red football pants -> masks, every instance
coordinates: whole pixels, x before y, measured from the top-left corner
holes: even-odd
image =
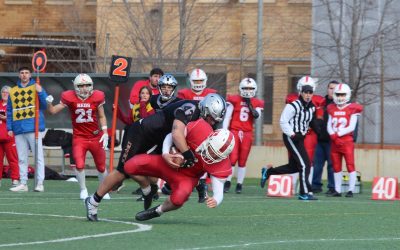
[[[342,158],[344,157],[346,164],[348,173],[355,171],[354,156],[354,142],[352,141],[342,141],[339,139],[337,139],[336,142],[331,142],[331,156],[333,168],[334,172],[337,173],[342,171]]]
[[[231,130],[234,136],[235,140],[235,146],[232,152],[229,157],[230,157],[231,165],[235,166],[238,161],[238,167],[245,167],[247,162],[248,157],[250,152],[253,140],[253,135],[252,131],[245,132],[237,130]]]
[[[97,137],[90,139],[83,138],[79,137],[74,137],[73,140],[72,151],[73,149],[73,155],[76,165],[76,169],[85,169],[85,164],[86,154],[88,150],[92,154],[97,170],[101,173],[105,172],[106,166],[106,155],[105,151],[102,147],[102,145],[99,141],[101,137]]]

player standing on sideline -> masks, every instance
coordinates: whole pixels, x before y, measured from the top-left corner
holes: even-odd
[[[321,125],[321,132],[318,136],[318,141],[315,152],[314,161],[314,168],[312,184],[313,192],[315,193],[322,192],[322,174],[325,163],[327,163],[328,191],[325,193],[328,195],[333,194],[335,189],[334,178],[332,163],[330,155],[330,137],[327,131],[327,125],[328,119],[327,106],[333,102],[333,94],[334,90],[338,83],[338,82],[334,80],[330,81],[327,87],[327,96],[326,94],[323,107],[324,115],[324,121]]]
[[[208,197],[206,203],[209,208],[213,208],[219,205],[223,199],[223,184],[228,176],[231,172],[230,162],[227,158],[233,149],[235,141],[231,132],[225,129],[221,129],[214,131],[210,125],[202,119],[195,121],[189,122],[186,128],[186,140],[191,150],[195,153],[196,157],[199,161],[193,166],[189,168],[183,168],[168,160],[170,156],[169,153],[173,142],[168,135],[163,147],[163,156],[159,155],[137,155],[127,162],[125,166],[125,171],[129,174],[140,174],[156,176],[164,178],[171,184],[172,193],[163,204],[141,212],[136,214],[136,220],[142,221],[151,219],[157,217],[166,212],[178,209],[187,201],[193,189],[197,184],[200,177],[205,173],[209,173],[211,177],[213,189],[213,197]]]
[[[208,79],[206,73],[201,69],[196,68],[192,71],[190,75],[190,80],[191,88],[185,88],[178,91],[178,97],[182,99],[189,100],[195,100],[199,101],[203,100],[205,96],[211,93],[217,93],[217,90],[211,88],[207,88],[207,81]],[[201,177],[199,183],[196,187],[199,197],[198,202],[203,203],[206,199],[207,190],[207,186],[206,182],[207,174]]]
[[[262,173],[260,184],[262,188],[264,187],[266,182],[270,175],[289,174],[299,172],[300,192],[298,199],[301,200],[317,200],[317,198],[313,196],[311,185],[309,181],[310,167],[310,161],[304,145],[304,141],[306,134],[309,129],[310,124],[313,125],[316,132],[319,132],[315,122],[315,107],[312,101],[314,87],[310,85],[303,85],[301,91],[299,98],[295,101],[286,105],[281,115],[280,121],[280,125],[283,132],[283,140],[286,147],[289,152],[289,163],[278,167],[262,168],[261,175]]]
[[[185,100],[180,101],[170,105],[150,116],[132,124],[125,135],[126,139],[123,140],[122,151],[117,168],[101,183],[96,192],[85,200],[87,215],[89,221],[97,221],[97,209],[104,195],[115,185],[129,177],[124,171],[125,162],[138,154],[148,154],[154,151],[157,147],[161,147],[166,135],[172,132],[176,148],[181,152],[184,158],[183,166],[190,167],[194,165],[196,159],[194,154],[187,144],[184,133],[187,124],[200,118],[205,119],[211,126],[215,126],[222,121],[226,110],[226,104],[224,99],[218,94],[208,94],[201,102]],[[144,208],[148,209],[155,194],[157,193],[158,187],[153,184],[150,188],[142,189],[144,197]],[[147,181],[147,176],[131,176],[139,183]]]
[[[35,107],[36,93],[39,101],[39,121],[37,151],[38,153],[36,163],[36,186],[34,190],[36,192],[43,192],[44,188],[43,184],[45,177],[45,171],[43,151],[42,140],[45,127],[45,119],[43,111],[47,109],[46,99],[47,93],[41,85],[37,84],[35,80],[31,78],[31,70],[27,67],[21,67],[19,70],[19,80],[16,87],[15,85],[10,91],[7,106],[7,125],[8,135],[11,136],[15,135],[15,139],[19,162],[20,184],[17,186],[10,188],[10,191],[17,192],[27,192],[28,188],[27,184],[28,180],[28,157],[30,151],[35,152],[36,143],[35,132]]]
[[[334,104],[330,104],[327,109],[329,115],[327,129],[331,139],[331,157],[333,165],[335,184],[335,193],[331,194],[332,197],[341,197],[342,175],[342,158],[344,157],[349,175],[349,189],[345,197],[353,197],[357,176],[356,175],[354,160],[354,142],[353,133],[356,127],[358,116],[360,116],[364,108],[360,104],[354,103],[349,103],[351,98],[351,88],[346,84],[340,83],[335,87],[333,95]]]
[[[159,94],[158,84],[159,80],[164,74],[164,72],[159,68],[153,68],[150,72],[149,79],[145,80],[140,80],[134,83],[134,84],[130,93],[130,100],[131,109],[133,105],[139,101],[139,93],[140,89],[144,86],[148,86],[151,90],[153,95]]]
[[[312,183],[313,173],[313,163],[314,159],[315,151],[318,141],[318,137],[315,131],[310,127],[304,139],[304,146],[310,160],[311,167],[310,169],[309,182]],[[297,87],[298,93],[294,93],[290,94],[286,97],[286,104],[291,103],[296,100],[298,100],[301,93],[302,87],[305,85],[309,85],[313,87],[313,92],[315,92],[317,80],[308,76],[304,76],[298,80]],[[323,97],[319,95],[312,95],[312,102],[316,108],[316,112],[315,114],[317,119],[319,119],[315,121],[319,124],[320,127],[323,122],[323,112],[324,101],[325,101]],[[297,182],[299,173],[294,173],[296,174],[292,174],[293,184],[293,190],[296,190]]]
[[[52,96],[48,96],[46,100],[48,103],[48,110],[50,114],[57,114],[66,107],[70,110],[73,130],[73,156],[76,163],[75,173],[80,187],[80,199],[86,199],[88,195],[85,179],[85,161],[87,150],[92,154],[98,173],[100,184],[107,175],[106,164],[106,155],[105,150],[108,144],[107,122],[104,110],[105,97],[104,92],[97,90],[93,90],[93,82],[89,75],[85,74],[80,74],[73,80],[74,90],[69,90],[62,92],[60,103],[53,106],[52,103],[54,99]],[[104,199],[110,199],[108,193]]]
[[[1,88],[0,111],[0,185],[1,187],[1,182],[3,170],[4,162],[4,155],[6,156],[11,172],[12,187],[15,187],[19,185],[19,178],[20,178],[19,174],[18,157],[16,149],[15,140],[14,136],[9,136],[7,132],[7,103],[9,96],[10,87],[6,85]]]
[[[234,134],[235,140],[235,147],[230,157],[232,168],[232,175],[229,176],[224,186],[224,192],[229,192],[232,177],[236,163],[238,162],[237,175],[237,183],[235,192],[239,194],[242,192],[242,186],[246,173],[246,164],[251,148],[253,140],[253,120],[258,118],[263,110],[264,106],[264,101],[256,98],[255,97],[257,89],[257,85],[254,79],[250,78],[244,78],[239,85],[239,89],[240,95],[227,96],[227,113],[224,122],[224,128],[228,128]]]

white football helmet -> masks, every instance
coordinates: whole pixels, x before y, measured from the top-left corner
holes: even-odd
[[[201,69],[195,69],[191,72],[190,77],[190,81],[192,90],[196,91],[194,92],[199,92],[205,89],[207,85],[206,84],[208,79],[206,73]],[[196,80],[200,80],[203,82],[199,83],[195,83],[194,81]]]
[[[254,79],[250,78],[245,78],[240,82],[239,87],[240,95],[245,98],[251,98],[255,96],[256,94],[257,89],[257,85]],[[244,89],[246,88],[251,88],[249,89]]]
[[[159,79],[158,83],[158,87],[160,94],[161,98],[163,101],[167,101],[173,97],[174,95],[174,93],[178,84],[178,83],[174,76],[170,74],[165,74]],[[168,95],[169,94],[164,94],[162,90],[161,91],[161,86],[163,86],[164,85],[168,85],[173,87],[173,88],[172,92]]]
[[[313,92],[315,92],[316,86],[316,79],[314,79],[309,76],[304,76],[298,80],[297,85],[297,89],[299,93],[302,91],[302,87],[306,85],[310,85],[313,89]]]
[[[345,104],[350,101],[351,97],[351,90],[348,84],[341,83],[337,85],[334,90],[333,97],[334,103],[339,105],[344,104]],[[345,96],[339,96],[336,94],[345,94]]]
[[[73,81],[75,91],[77,96],[81,97],[81,98],[85,99],[92,95],[93,91],[93,82],[90,76],[86,74],[79,74]],[[89,86],[83,89],[78,87],[82,85],[89,85]]]
[[[198,106],[200,110],[200,114],[202,118],[206,119],[208,115],[212,117],[216,122],[220,122],[223,120],[226,110],[226,102],[219,94],[213,93],[207,95],[204,99],[199,102]]]
[[[201,157],[206,164],[212,164],[217,163],[227,158],[232,151],[235,145],[235,140],[233,134],[229,130],[225,129],[218,129],[213,132],[196,150],[201,156]]]

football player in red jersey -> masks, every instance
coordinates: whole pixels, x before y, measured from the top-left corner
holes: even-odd
[[[242,192],[242,186],[246,172],[246,164],[251,148],[253,140],[253,120],[258,118],[263,110],[264,106],[264,101],[256,98],[255,97],[257,89],[257,85],[254,79],[250,78],[244,78],[239,85],[239,89],[240,95],[227,95],[227,110],[226,117],[224,121],[224,128],[228,128],[235,135],[235,147],[230,157],[232,168],[232,174],[225,183],[224,192],[229,192],[232,177],[236,163],[238,162],[237,177],[237,183],[235,192],[239,194]]]
[[[190,76],[190,80],[191,88],[185,88],[178,91],[178,98],[184,99],[187,100],[195,100],[199,101],[203,100],[206,95],[212,93],[217,93],[217,90],[211,88],[207,88],[207,76],[205,72],[201,69],[195,69],[191,72]]]
[[[178,209],[186,202],[191,194],[193,188],[196,186],[199,179],[204,173],[209,173],[211,177],[213,189],[213,197],[206,198],[206,203],[209,208],[213,208],[219,205],[223,199],[223,185],[228,175],[232,173],[229,159],[227,158],[234,147],[235,141],[232,133],[225,129],[221,129],[214,131],[210,125],[203,119],[188,123],[186,130],[186,140],[190,149],[194,151],[198,162],[193,166],[189,168],[184,168],[175,164],[170,160],[172,156],[169,152],[173,142],[171,134],[166,137],[163,147],[163,155],[138,155],[127,161],[124,168],[127,174],[151,175],[164,178],[171,185],[172,193],[163,204],[141,212],[136,215],[136,220],[142,221],[151,219],[157,217],[166,212]],[[150,189],[150,183],[141,183],[143,189],[146,185]]]
[[[195,100],[199,101],[203,100],[205,96],[211,93],[217,93],[217,90],[211,88],[207,88],[207,81],[208,79],[206,73],[201,69],[196,68],[192,71],[190,75],[190,80],[191,88],[185,88],[178,91],[178,98],[189,100]],[[203,203],[206,198],[206,191],[207,187],[206,182],[207,174],[205,174],[200,180],[199,184],[196,188],[198,192],[199,196],[198,203]]]
[[[315,152],[316,147],[318,142],[318,138],[316,132],[310,127],[305,137],[304,142],[305,149],[309,157],[311,163],[311,167],[309,177],[310,184],[312,182],[313,174],[313,163]],[[299,93],[292,93],[287,95],[286,100],[286,104],[290,103],[294,101],[298,100],[301,90],[304,85],[309,85],[313,87],[313,91],[315,92],[317,79],[313,78],[309,76],[302,76],[297,83],[296,87]],[[316,109],[316,118],[319,123],[323,123],[323,115],[324,111],[323,109],[325,101],[324,97],[319,95],[314,94],[311,101],[314,105]],[[291,174],[293,181],[293,190],[296,190],[297,182],[299,174],[297,173]]]
[[[99,181],[101,182],[107,174],[106,165],[106,155],[105,150],[108,144],[107,123],[103,105],[105,102],[105,97],[104,92],[97,90],[93,90],[93,82],[89,75],[85,74],[80,74],[73,80],[74,90],[67,90],[62,93],[60,103],[54,106],[51,104],[54,98],[50,95],[46,100],[48,103],[48,111],[52,114],[56,114],[67,107],[70,111],[73,130],[73,156],[76,163],[76,177],[80,186],[80,199],[87,199],[88,193],[85,182],[85,174],[84,170],[85,164],[85,160],[87,151],[91,152],[97,169],[99,173]],[[105,199],[109,198],[109,194]]]
[[[346,84],[341,83],[336,86],[333,95],[334,104],[330,104],[327,109],[329,115],[327,127],[328,132],[331,138],[331,157],[333,166],[335,183],[335,193],[329,196],[337,197],[341,197],[342,175],[342,158],[344,157],[349,175],[349,189],[345,197],[353,197],[353,194],[356,182],[356,174],[354,160],[354,142],[353,133],[356,127],[358,117],[364,108],[360,104],[354,103],[350,103],[351,93],[350,87]]]

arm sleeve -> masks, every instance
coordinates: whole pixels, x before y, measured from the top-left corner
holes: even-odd
[[[233,109],[233,105],[229,102],[227,102],[227,106],[225,116],[223,122],[223,128],[225,129],[229,129],[230,122],[232,117]]]
[[[280,125],[283,132],[285,134],[289,136],[292,136],[294,133],[292,126],[290,126],[289,122],[293,117],[295,114],[295,109],[289,104],[287,104],[284,109],[281,115],[280,120]]]
[[[217,206],[222,202],[223,198],[223,191],[225,180],[226,179],[222,179],[212,176],[211,174],[211,178],[213,193],[213,197],[216,201],[217,202]]]
[[[332,122],[332,116],[330,115],[328,115],[327,130],[327,131],[329,135],[333,135],[335,132],[333,131]]]
[[[7,122],[6,120],[7,127],[7,131],[12,131],[13,115],[12,116],[13,111],[11,99],[12,98],[8,97],[7,104]]]
[[[47,94],[43,87],[41,92],[38,92],[39,105],[40,110],[46,110],[47,108],[47,104],[46,99],[48,95]]]
[[[339,128],[338,135],[340,137],[353,132],[355,129],[357,122],[357,121],[359,114],[352,114],[350,118],[350,122],[348,126],[343,128]]]
[[[171,148],[173,144],[172,135],[170,132],[165,138],[163,142],[162,153],[163,154],[168,154],[170,152],[170,148]]]

